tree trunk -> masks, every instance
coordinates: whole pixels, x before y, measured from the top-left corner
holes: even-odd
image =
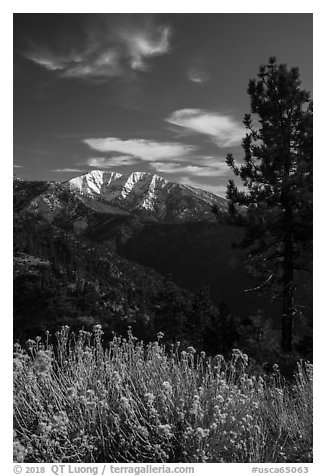
[[[284,207],[284,256],[283,269],[284,273],[283,280],[283,299],[282,322],[282,350],[287,353],[293,352],[293,327],[294,305],[294,258],[293,235],[293,217],[291,193],[290,187],[291,153],[291,144],[282,123],[282,128],[284,135],[284,174],[282,196],[282,203]]]
[[[284,248],[284,272],[283,295],[282,325],[282,350],[285,352],[292,352],[293,348],[293,328],[294,306],[293,300],[294,288],[293,244],[290,230],[285,239]],[[290,224],[291,220],[287,223]]]

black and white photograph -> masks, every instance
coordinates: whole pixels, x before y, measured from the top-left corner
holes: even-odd
[[[313,13],[22,13],[12,12],[13,30],[13,458],[14,464],[65,464],[136,463],[164,465],[180,463],[179,473],[196,463],[248,463],[301,469],[304,474],[313,460]]]

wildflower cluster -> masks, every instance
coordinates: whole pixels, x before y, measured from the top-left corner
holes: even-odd
[[[137,340],[129,330],[127,339],[114,336],[107,349],[102,346],[102,328],[95,325],[92,333],[82,331],[73,336],[66,325],[57,334],[57,344],[53,347],[39,338],[28,342],[25,350],[17,343],[14,350],[14,459],[18,462],[253,462],[306,462],[312,459],[312,364],[300,362],[293,386],[284,383],[277,368],[269,379],[249,374],[248,357],[236,348],[228,362],[221,356],[210,358],[191,347],[181,353],[179,343],[168,353],[162,342],[164,335],[159,333],[155,342],[145,345]]]

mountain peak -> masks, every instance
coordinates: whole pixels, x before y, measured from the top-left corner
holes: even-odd
[[[99,200],[129,212],[134,212],[149,215],[157,219],[201,219],[212,215],[211,209],[214,204],[226,209],[226,201],[220,197],[206,191],[169,181],[161,176],[147,172],[136,171],[129,174],[123,174],[105,170],[93,170],[82,175],[73,178],[65,182],[64,186],[69,190],[78,194],[82,200]]]
[[[140,172],[136,171],[129,174],[125,174],[104,170],[93,170],[70,179],[60,184],[55,182],[23,182],[31,200],[27,208],[35,213],[39,213],[50,221],[64,213],[66,219],[70,216],[72,221],[76,220],[80,214],[82,209],[109,215],[125,215],[131,214],[151,220],[167,222],[177,222],[213,220],[212,206],[216,206],[222,211],[227,211],[227,201],[209,192],[189,186],[169,181],[161,176],[147,172]],[[20,186],[19,180],[15,182],[17,191]],[[27,199],[22,194],[22,203]]]

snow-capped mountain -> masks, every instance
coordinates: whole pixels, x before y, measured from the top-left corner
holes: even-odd
[[[157,175],[143,172],[134,172],[130,174],[123,174],[100,170],[94,170],[61,183],[53,182],[32,182],[14,179],[15,201],[17,207],[44,218],[49,222],[56,220],[70,224],[78,232],[89,229],[90,218],[100,214],[105,221],[105,215],[137,217],[160,222],[183,222],[209,220],[213,220],[212,206],[216,205],[221,211],[227,210],[227,200],[206,191],[182,184],[171,182]]]
[[[222,198],[208,192],[186,185],[171,182],[157,175],[143,172],[134,172],[129,175],[99,170],[95,170],[69,180],[63,184],[70,191],[77,194],[85,203],[89,204],[89,199],[98,200],[129,212],[136,212],[143,215],[148,215],[160,220],[187,220],[208,217],[211,213],[212,206],[216,204],[222,209],[226,209],[226,201]]]

